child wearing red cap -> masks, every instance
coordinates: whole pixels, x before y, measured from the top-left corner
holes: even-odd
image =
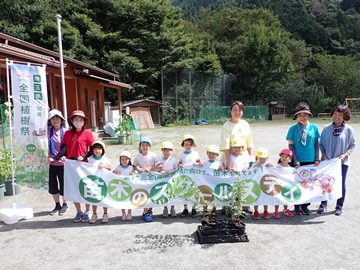
[[[83,111],[79,110],[74,110],[68,118],[68,122],[70,129],[65,132],[62,144],[60,153],[53,157],[55,160],[61,158],[64,160],[69,159],[87,162],[87,158],[91,156],[89,149],[92,145],[94,141],[94,138],[91,132],[85,128],[88,120]],[[89,221],[89,214],[90,206],[89,204],[85,204],[86,209],[83,213],[81,209],[81,204],[78,202],[74,202],[77,213],[73,221],[75,223],[82,222],[84,223]]]
[[[284,149],[279,153],[280,157],[278,163],[277,168],[291,168],[291,166],[289,164],[291,161],[293,154],[293,152],[289,149]],[[292,211],[288,209],[288,205],[284,205],[283,213],[284,215],[289,217],[293,217],[294,215]],[[279,205],[275,206],[275,210],[274,217],[276,218],[280,218],[280,215],[278,211]],[[277,217],[275,217],[275,213],[277,212]]]

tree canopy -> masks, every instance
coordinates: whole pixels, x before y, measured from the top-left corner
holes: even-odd
[[[0,2],[0,31],[54,51],[58,51],[56,14],[62,14],[63,49],[65,55],[119,74],[120,80],[131,84],[135,89],[124,99],[145,98],[161,99],[161,70],[182,70],[186,69],[218,74],[223,72],[237,76],[238,91],[234,98],[250,100],[260,100],[280,99],[292,104],[299,99],[311,99],[316,105],[316,97],[321,96],[326,103],[322,109],[344,101],[345,97],[360,96],[360,88],[356,80],[360,75],[360,1],[337,0],[200,0],[39,0],[9,0]]]

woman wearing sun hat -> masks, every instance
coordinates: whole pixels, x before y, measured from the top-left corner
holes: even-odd
[[[319,140],[320,136],[317,125],[309,122],[309,117],[313,116],[307,103],[301,102],[296,106],[296,110],[293,117],[294,121],[296,118],[297,123],[290,127],[288,131],[286,139],[289,144],[289,149],[293,152],[292,161],[295,168],[305,165],[314,164],[318,166],[320,162],[319,159]],[[295,205],[294,213],[298,215],[302,213],[305,215],[309,215],[310,213],[308,209],[309,203],[299,205]]]
[[[333,122],[325,126],[321,134],[320,143],[320,149],[322,153],[322,160],[337,158],[341,159],[342,163],[341,172],[342,170],[342,197],[338,199],[336,203],[335,214],[338,216],[342,214],[342,210],[346,192],[346,178],[348,167],[350,164],[349,158],[356,145],[355,134],[353,128],[345,122],[351,119],[351,113],[347,106],[339,105],[334,108],[331,113],[332,118]],[[324,212],[327,208],[327,201],[322,201],[319,207],[317,212],[320,214]]]
[[[48,143],[49,149],[48,153],[49,157],[49,187],[48,191],[52,196],[54,200],[55,204],[55,208],[48,214],[52,215],[56,214],[61,215],[68,213],[68,207],[65,199],[63,197],[63,206],[60,205],[60,196],[64,196],[64,161],[60,160],[55,160],[54,158],[60,151],[61,146],[63,139],[65,131],[64,126],[65,120],[62,113],[58,109],[54,109],[49,111],[48,118]]]
[[[88,118],[86,117],[84,112],[80,110],[74,110],[68,118],[68,122],[70,129],[65,132],[62,147],[62,152],[56,157],[60,157],[64,156],[68,159],[76,160],[81,161],[87,161],[87,158],[91,156],[91,151],[89,151],[94,142],[94,138],[91,132],[85,128],[88,122]],[[74,223],[82,222],[84,223],[89,221],[89,213],[90,205],[86,204],[86,210],[83,214],[80,203],[74,202],[75,208],[76,206],[77,213],[74,219]]]

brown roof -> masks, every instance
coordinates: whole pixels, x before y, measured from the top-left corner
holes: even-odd
[[[21,59],[33,61],[39,63],[48,65],[53,66],[60,67],[60,62],[56,60],[52,57],[47,56],[35,53],[21,49],[5,44],[0,43],[0,53],[1,53],[6,56],[15,56]]]
[[[138,103],[145,102],[154,103],[152,104],[160,105],[160,106],[164,104],[161,102],[156,101],[147,99],[142,99],[140,100],[136,100],[130,101],[123,103],[123,105],[124,107],[134,105]]]
[[[27,59],[33,61],[50,65],[60,66],[59,59],[59,53],[50,50],[5,34],[0,32],[0,51],[7,55],[13,55],[18,57],[22,59]],[[90,73],[94,75],[93,77],[100,77],[104,79],[109,81],[109,83],[115,86],[120,87],[131,89],[132,87],[128,84],[116,81],[114,80],[119,77],[117,74],[110,72],[89,64],[64,56],[64,66],[66,62],[74,64],[72,65],[81,71],[87,70],[92,72]]]

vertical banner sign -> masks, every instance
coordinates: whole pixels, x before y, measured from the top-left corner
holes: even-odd
[[[46,188],[48,179],[48,152],[47,129],[48,106],[46,76],[45,66],[38,66],[18,64],[10,64],[11,78],[11,82],[14,110],[14,122],[13,126],[14,146],[14,152],[16,163],[16,179],[17,183],[29,186],[35,188]]]

